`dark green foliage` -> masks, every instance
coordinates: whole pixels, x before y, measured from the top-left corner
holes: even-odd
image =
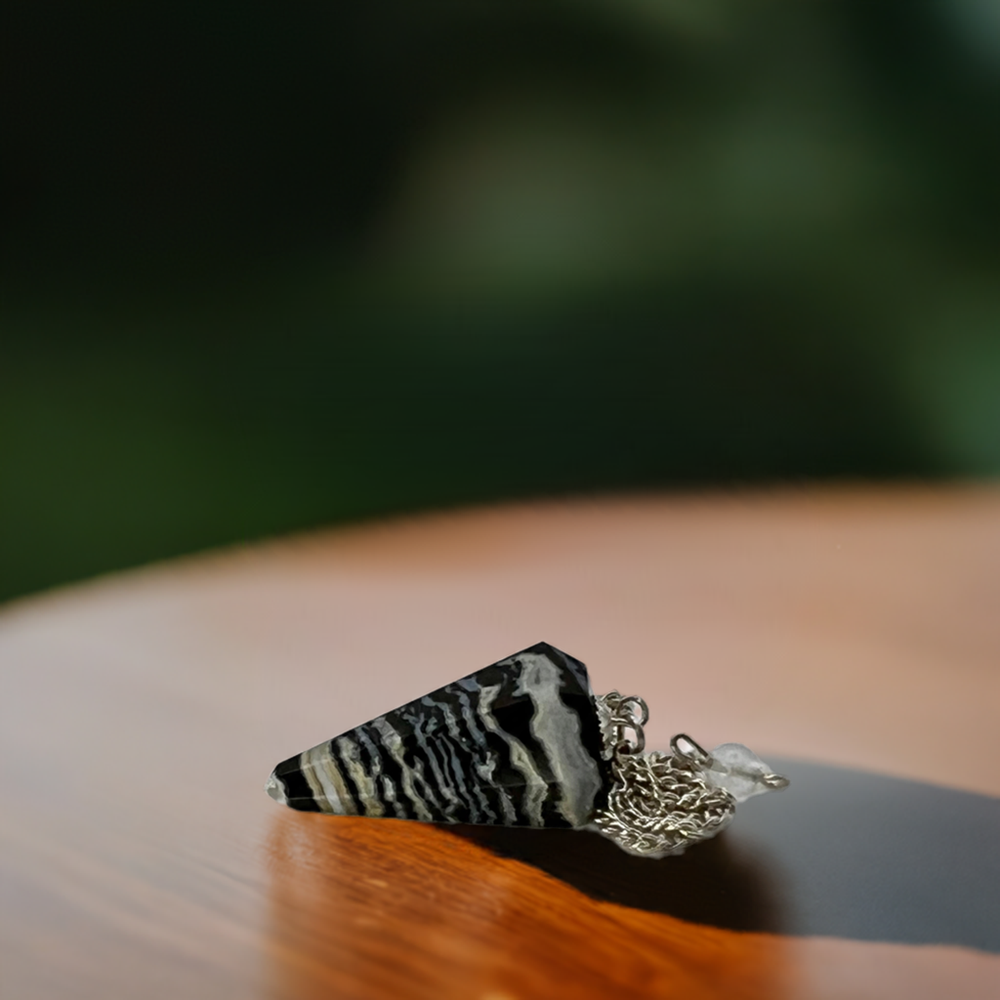
[[[530,2],[206,3],[8,4],[0,59],[0,293],[0,597],[200,547],[386,512],[515,496],[601,490],[842,478],[995,474],[1000,468],[1000,19],[986,0],[780,3],[769,0]]]

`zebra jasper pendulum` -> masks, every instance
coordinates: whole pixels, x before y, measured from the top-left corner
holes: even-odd
[[[299,810],[444,823],[588,829],[601,833],[632,854],[653,859],[679,854],[689,845],[716,835],[732,821],[736,803],[763,792],[787,787],[788,782],[740,744],[724,744],[709,753],[683,733],[673,738],[670,752],[643,753],[647,710],[642,698],[592,694],[585,665],[546,643],[539,643],[278,764],[264,787],[273,799]]]

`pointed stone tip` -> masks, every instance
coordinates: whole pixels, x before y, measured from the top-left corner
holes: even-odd
[[[269,778],[265,784],[264,789],[270,797],[281,804],[287,804],[287,800],[283,784],[273,771]]]

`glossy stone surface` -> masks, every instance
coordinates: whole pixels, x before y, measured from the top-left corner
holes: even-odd
[[[606,801],[607,771],[601,756],[602,738],[585,665],[546,643],[539,643],[284,761],[276,767],[265,787],[271,797],[296,809],[336,814],[409,819],[434,822],[543,827],[582,827]]]

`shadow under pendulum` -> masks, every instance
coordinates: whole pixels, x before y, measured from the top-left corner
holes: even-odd
[[[713,840],[692,846],[684,855],[655,861],[630,856],[599,835],[573,831],[463,826],[454,829],[460,836],[531,864],[594,897],[719,928],[914,944],[949,944],[1000,953],[1000,799],[875,774],[786,760],[773,760],[774,767],[792,779],[789,791],[740,804],[732,826]]]

